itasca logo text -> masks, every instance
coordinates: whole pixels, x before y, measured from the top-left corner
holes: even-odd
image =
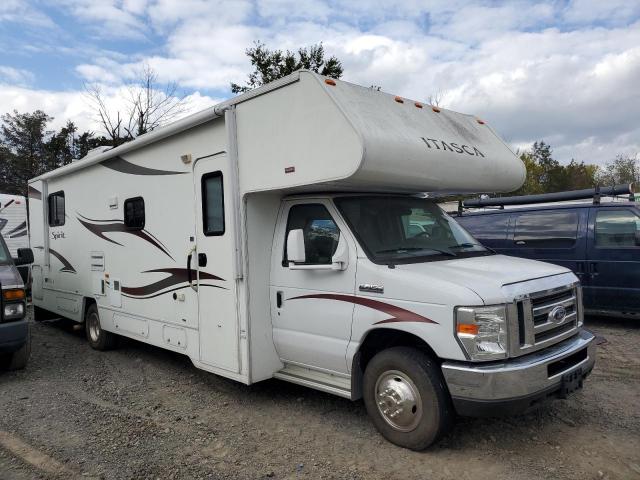
[[[465,153],[472,156],[478,156],[485,157],[483,153],[480,150],[473,146],[464,145],[460,145],[452,142],[448,143],[442,140],[435,139],[422,137],[421,138],[428,147],[429,148],[435,148],[439,150],[447,150],[461,154]]]

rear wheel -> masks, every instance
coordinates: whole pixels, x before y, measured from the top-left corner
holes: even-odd
[[[397,445],[414,450],[423,450],[439,439],[450,428],[453,418],[453,411],[450,398],[438,365],[426,354],[416,349],[408,347],[395,347],[383,351],[374,356],[367,366],[363,377],[363,390],[365,406],[376,427],[386,439]]]
[[[102,329],[100,324],[100,320],[97,307],[94,303],[88,307],[85,317],[85,328],[87,340],[91,347],[97,350],[107,350],[115,348],[117,344],[117,335]]]

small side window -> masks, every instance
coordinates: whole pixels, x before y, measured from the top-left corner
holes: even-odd
[[[629,210],[610,210],[604,209],[598,211],[596,219],[595,232],[595,242],[597,247],[611,247],[615,248],[624,247],[633,247],[640,246],[640,218]]]
[[[578,220],[579,218],[577,212],[551,212],[545,211],[543,212],[522,214],[517,218],[514,239],[515,244],[519,246],[527,246],[537,248],[569,248],[574,245],[577,237]]]
[[[219,171],[203,175],[201,180],[202,194],[203,232],[205,236],[218,236],[223,235],[225,231],[224,212],[224,204],[223,177],[222,172]]]
[[[65,195],[63,191],[59,191],[51,194],[48,197],[48,208],[49,226],[61,226],[65,224]]]
[[[287,267],[287,261],[286,240],[290,231],[297,229],[302,229],[304,234],[306,260],[305,264],[309,265],[320,264],[330,264],[333,256],[337,248],[340,234],[339,230],[330,214],[324,205],[318,204],[302,204],[292,206],[289,211],[285,239],[283,262],[283,266]]]
[[[126,227],[131,230],[142,230],[145,226],[145,208],[144,199],[141,197],[136,197],[134,198],[126,199],[124,203],[124,222]]]

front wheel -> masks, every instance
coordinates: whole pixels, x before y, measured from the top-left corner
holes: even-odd
[[[97,350],[107,350],[115,348],[117,341],[117,335],[102,329],[100,324],[100,320],[97,307],[94,303],[88,307],[85,319],[85,327],[87,340],[91,347]]]
[[[18,350],[1,358],[0,359],[0,363],[2,367],[8,370],[20,370],[25,368],[29,360],[31,349],[31,337],[30,326],[29,328],[26,343]]]
[[[439,367],[429,356],[417,349],[408,347],[393,347],[376,354],[367,365],[363,380],[363,392],[365,406],[376,427],[386,439],[397,445],[414,450],[423,450],[439,439],[450,427],[454,416],[450,398]]]

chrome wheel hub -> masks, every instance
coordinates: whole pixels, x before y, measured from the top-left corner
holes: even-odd
[[[87,318],[89,333],[90,337],[93,342],[97,342],[99,340],[100,332],[99,319],[96,314],[92,314]]]
[[[391,370],[381,374],[376,383],[375,388],[376,404],[380,413],[387,423],[399,431],[407,432],[416,428],[422,417],[422,402],[418,389],[410,378],[400,371]]]

